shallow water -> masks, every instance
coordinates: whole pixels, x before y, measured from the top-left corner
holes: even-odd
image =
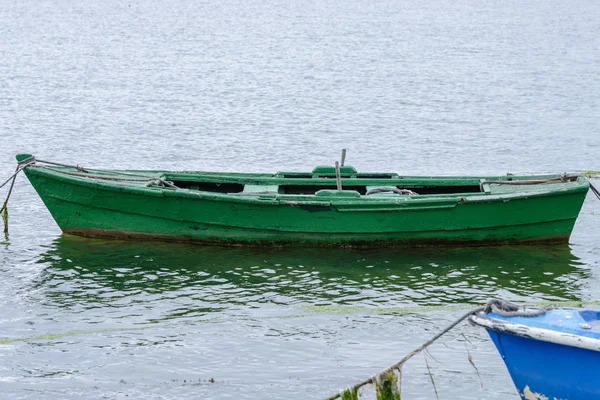
[[[387,1],[361,2],[148,2],[2,2],[0,21],[0,178],[8,177],[15,168],[14,153],[26,151],[45,159],[98,167],[195,169],[249,171],[306,170],[318,164],[332,164],[343,147],[349,148],[348,163],[363,171],[394,171],[410,174],[460,174],[600,170],[600,50],[600,9],[593,1],[488,4]],[[26,179],[20,176],[9,205],[10,235],[0,239],[0,356],[0,383],[8,398],[321,399],[392,364],[470,308],[494,296],[526,302],[594,301],[600,296],[599,264],[600,202],[589,194],[569,245],[424,249],[331,250],[228,248],[94,240],[63,236]],[[501,359],[484,332],[465,324],[432,348],[429,363],[441,399],[518,399]],[[410,399],[435,399],[422,355],[405,365],[403,392]],[[470,353],[481,377],[467,360]]]

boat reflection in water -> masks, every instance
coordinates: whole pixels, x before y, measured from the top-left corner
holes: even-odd
[[[81,238],[65,235],[55,240],[38,261],[45,267],[34,285],[48,305],[93,308],[108,306],[112,307],[150,309],[160,303],[167,308],[161,315],[196,315],[216,311],[273,306],[309,306],[412,307],[482,303],[492,297],[512,298],[517,301],[554,301],[578,299],[579,288],[590,272],[572,253],[568,246],[515,246],[419,249],[271,249],[214,247],[148,242],[123,242]]]

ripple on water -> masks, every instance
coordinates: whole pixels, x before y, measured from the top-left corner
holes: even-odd
[[[199,2],[146,0],[131,2],[32,2],[4,2],[0,14],[0,143],[0,178],[14,172],[14,154],[27,151],[45,159],[97,167],[255,171],[302,170],[333,162],[342,148],[349,148],[348,161],[360,170],[397,171],[403,174],[447,174],[598,170],[600,118],[598,111],[598,7],[592,2],[463,2],[442,3],[393,1],[363,2]],[[9,239],[0,238],[0,331],[0,381],[6,398],[166,398],[317,399],[368,376],[400,358],[467,308],[494,296],[529,302],[595,299],[600,294],[598,201],[588,196],[569,246],[452,249],[312,250],[229,249],[161,244],[110,242],[63,237],[33,189],[20,176],[9,206],[11,229]],[[516,396],[501,360],[483,332],[464,325],[433,350],[429,364],[442,398],[516,400]],[[419,357],[404,369],[404,395],[412,399],[435,398],[424,361]],[[467,358],[467,348],[479,370],[483,387]]]

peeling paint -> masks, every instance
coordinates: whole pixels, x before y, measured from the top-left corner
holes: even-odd
[[[528,385],[525,386],[523,393],[520,393],[521,397],[527,400],[549,400],[551,399],[547,396],[543,394],[535,392],[532,391]],[[553,397],[552,400],[568,400],[566,399]]]
[[[524,389],[523,393],[521,395],[524,399],[529,400],[548,400],[550,399],[546,396],[542,394],[531,391],[531,390],[528,385],[524,388]]]
[[[477,314],[470,317],[469,321],[474,324],[498,332],[512,334],[526,338],[568,346],[580,348],[593,351],[600,352],[600,340],[594,337],[582,336],[580,332],[574,333],[562,332],[554,330],[535,327],[531,327],[520,324],[488,317],[484,314]]]

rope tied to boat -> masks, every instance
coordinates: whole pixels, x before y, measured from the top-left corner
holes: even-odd
[[[590,179],[596,175],[584,174],[569,174],[565,173],[561,174],[559,178],[547,179],[523,180],[482,180],[479,185],[482,192],[484,191],[484,185],[531,185],[551,183],[556,183],[560,182],[565,183],[575,181],[578,177],[583,176],[588,177],[588,182],[590,189],[600,201],[600,191],[594,186],[590,180]]]
[[[529,311],[520,311],[520,306],[514,303],[501,299],[490,299],[486,304],[483,311],[487,313],[493,312],[499,315],[506,317],[534,317],[542,315],[551,310],[554,309],[554,305],[548,305],[538,308],[540,309]]]
[[[507,300],[497,299],[490,299],[484,306],[475,308],[465,313],[433,337],[420,346],[409,353],[399,361],[373,376],[357,384],[342,390],[337,394],[326,398],[326,400],[333,400],[339,398],[343,400],[358,400],[359,396],[359,389],[367,385],[371,384],[375,385],[377,400],[400,400],[401,384],[401,372],[403,366],[409,359],[425,350],[436,341],[454,328],[467,318],[482,311],[486,313],[493,312],[500,315],[508,317],[533,317],[541,315],[554,308],[553,304],[541,307],[537,310],[527,311],[519,311],[520,306]]]
[[[590,182],[589,181],[590,188],[594,194],[595,194],[599,201],[600,199],[600,191]]]
[[[31,156],[31,157],[18,161],[16,170],[5,182],[0,185],[1,190],[6,184],[11,183],[9,189],[8,194],[0,210],[0,214],[2,218],[4,225],[4,229],[3,231],[6,236],[8,233],[8,210],[7,205],[11,195],[17,177],[20,172],[27,166],[35,163],[35,157]]]
[[[70,172],[64,171],[42,165],[40,167],[50,170],[54,172],[61,173],[68,175],[102,180],[143,182],[146,181],[151,183],[154,182],[158,182],[164,186],[178,189],[178,187],[172,182],[159,177],[133,173],[129,172],[109,170],[85,168],[79,165],[71,165],[36,159],[33,156],[35,162],[44,164],[53,165],[75,169],[82,173]],[[116,177],[113,175],[140,178],[142,179],[133,179]],[[101,173],[114,176],[108,176],[95,174],[91,174],[89,171]]]
[[[13,190],[16,179],[19,173],[29,166],[36,165],[41,168],[47,169],[57,173],[73,176],[102,180],[140,182],[148,182],[147,186],[161,186],[170,187],[174,189],[179,189],[173,182],[157,177],[121,171],[94,169],[85,168],[79,165],[71,165],[37,159],[34,155],[17,162],[17,167],[14,173],[5,181],[0,186],[0,190],[10,182],[9,190],[5,200],[0,208],[0,214],[2,217],[4,225],[4,235],[8,234],[8,210],[7,205]],[[49,167],[45,165],[37,165],[43,164],[59,166],[73,169],[79,172],[71,172]],[[91,174],[90,171],[101,173],[106,175]],[[132,178],[124,178],[118,176],[126,176]]]
[[[480,182],[480,186],[487,185],[532,185],[564,182],[562,183],[575,181],[580,175],[569,175],[564,173],[557,178],[545,179],[538,179],[516,180],[483,180]]]
[[[480,187],[481,191],[484,191],[484,185],[533,185],[553,183],[564,183],[576,181],[579,176],[586,176],[583,174],[569,174],[565,172],[557,178],[545,179],[538,179],[516,180],[482,180],[480,183]],[[593,191],[598,197],[600,200],[600,196],[596,189],[588,179],[588,182]]]
[[[400,400],[400,389],[401,380],[396,378],[396,372],[401,378],[401,370],[403,366],[409,359],[425,350],[432,344],[459,324],[473,314],[484,311],[485,307],[478,307],[469,311],[450,324],[444,329],[429,340],[406,355],[404,358],[375,375],[357,384],[342,390],[338,393],[325,399],[328,400],[333,400],[338,398],[354,400],[359,397],[343,397],[351,394],[358,393],[359,389],[369,384],[375,384],[378,400]],[[386,397],[380,396],[379,392],[386,393]]]

